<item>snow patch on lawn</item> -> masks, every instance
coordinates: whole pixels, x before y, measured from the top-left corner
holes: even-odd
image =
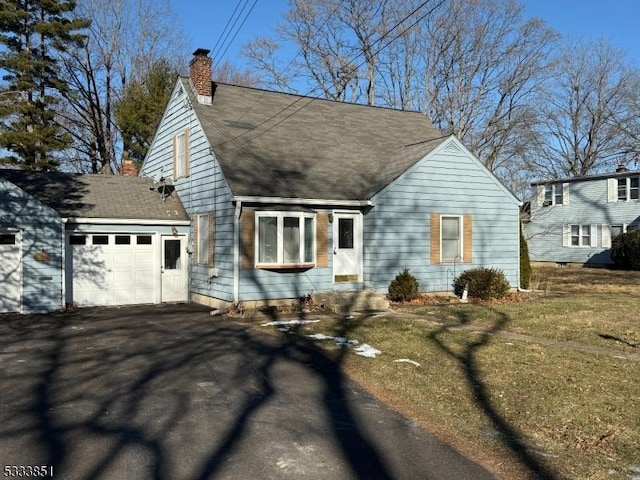
[[[293,319],[295,320],[281,321],[274,321],[262,324],[261,326],[265,327],[270,326],[277,326],[298,325],[303,325],[309,323],[316,323],[321,321],[319,320],[309,320]]]
[[[398,359],[393,361],[395,362],[393,363],[408,363],[413,365],[420,368],[421,364],[415,361],[408,359]]]
[[[337,345],[341,346],[354,347],[354,353],[369,358],[374,358],[382,352],[367,344],[361,344],[357,339],[349,339],[345,337],[336,337],[320,333],[312,334],[306,336],[316,340],[333,340]]]

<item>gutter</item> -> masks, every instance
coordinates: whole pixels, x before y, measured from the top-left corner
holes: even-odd
[[[239,300],[239,281],[240,271],[239,273],[240,265],[240,244],[239,240],[240,232],[240,216],[242,208],[242,200],[236,200],[234,219],[234,225],[233,262],[233,304],[238,306]]]
[[[160,219],[156,220],[150,219],[130,219],[108,218],[96,218],[75,217],[71,218],[66,218],[62,220],[71,224],[91,224],[102,225],[106,224],[123,225],[145,225],[190,226],[190,220],[164,220]]]
[[[287,197],[275,197],[253,196],[232,196],[232,202],[247,203],[281,204],[292,205],[317,205],[337,207],[368,207],[373,206],[372,200],[346,200],[324,199],[295,198]]]

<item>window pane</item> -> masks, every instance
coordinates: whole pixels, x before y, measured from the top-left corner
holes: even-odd
[[[632,188],[636,188],[640,187],[640,178],[638,177],[634,177],[630,179],[630,187]]]
[[[86,236],[84,235],[73,235],[70,237],[70,241],[71,245],[85,245],[86,243]]]
[[[93,235],[92,240],[93,245],[108,245],[109,243],[109,239],[108,235]]]
[[[283,263],[300,263],[300,219],[297,217],[284,217],[283,237],[284,247],[284,254]]]
[[[152,243],[152,239],[151,235],[138,235],[136,240],[138,245],[151,245]]]
[[[610,228],[611,233],[611,237],[614,238],[622,233],[623,233],[623,226],[621,225],[611,225]]]
[[[354,248],[354,220],[351,218],[338,218],[338,247],[342,249],[350,249]]]
[[[164,268],[170,270],[181,269],[180,254],[181,254],[180,247],[180,240],[166,239],[164,241]]]
[[[626,178],[621,178],[623,179],[618,179],[618,200],[626,200]]]
[[[115,244],[118,245],[128,245],[132,242],[129,235],[116,235],[115,238]]]
[[[277,263],[277,217],[263,217],[259,217],[259,254],[258,263]]]
[[[198,215],[198,258],[197,260],[199,264],[208,264],[208,251],[209,247],[208,242],[209,220],[209,215]]]
[[[579,236],[580,232],[580,226],[578,225],[571,225],[571,235],[574,236]]]
[[[307,263],[312,263],[314,256],[314,240],[315,236],[314,227],[314,218],[304,218],[305,226],[305,239],[304,243],[305,247],[304,262]]]
[[[0,245],[15,245],[16,243],[16,235],[14,234],[0,234]]]
[[[564,186],[561,184],[557,184],[555,185],[554,186],[555,192],[555,196],[554,198],[555,204],[559,205],[563,204],[563,192]]]
[[[454,261],[461,256],[460,239],[460,217],[442,217],[441,224],[442,260],[449,261]]]
[[[553,185],[545,185],[545,190],[544,199],[545,203],[551,203],[553,195]]]

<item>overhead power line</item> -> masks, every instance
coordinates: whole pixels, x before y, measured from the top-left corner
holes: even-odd
[[[238,0],[234,9],[231,15],[227,21],[224,28],[221,32],[219,36],[212,49],[213,52],[217,53],[220,45],[224,36],[232,21],[242,1],[243,0]],[[245,3],[249,1],[246,0]]]
[[[313,88],[276,113],[252,128],[233,138],[233,142],[238,148],[242,148],[253,140],[263,135],[292,117],[314,101],[323,98],[320,96],[308,96],[317,89]],[[446,2],[446,0],[440,0],[437,4],[419,17],[410,25],[377,49],[374,56],[378,54],[392,43],[414,27],[432,13],[436,9]],[[238,142],[238,139],[248,134],[274,119],[303,100],[308,100],[304,104],[277,122],[242,143]],[[379,44],[384,40],[410,18],[428,4],[432,0],[426,0],[397,23],[388,31],[383,34],[371,44],[372,48]],[[365,53],[361,52],[351,59],[350,63],[356,60]],[[356,69],[360,69],[366,62],[366,60],[357,65]]]
[[[219,47],[214,54],[213,57],[215,63],[214,67],[220,64],[224,56],[242,28],[255,7],[258,0],[254,0],[250,8],[247,12],[231,38],[227,43],[227,40],[242,15],[250,0],[245,0],[242,8],[230,28]]]

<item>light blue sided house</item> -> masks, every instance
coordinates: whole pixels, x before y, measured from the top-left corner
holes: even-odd
[[[610,254],[612,238],[627,230],[640,228],[640,172],[631,172],[621,167],[613,173],[536,182],[532,184],[535,194],[530,206],[530,220],[523,226],[529,249],[531,261],[604,265],[613,263]]]
[[[474,266],[501,268],[514,288],[519,283],[519,202],[455,137],[443,137],[421,113],[343,103],[212,82],[209,50],[198,49],[190,64],[190,78],[179,78],[140,173],[154,179],[170,177],[191,220],[191,299],[212,306],[232,302],[265,302],[350,290],[386,292],[390,281],[406,266],[418,278],[422,292],[450,292],[453,277]]]
[[[177,196],[167,183],[134,176],[85,175],[0,169],[0,312],[43,313],[62,309],[66,306],[109,306],[188,301],[188,266],[186,248],[190,222]]]

